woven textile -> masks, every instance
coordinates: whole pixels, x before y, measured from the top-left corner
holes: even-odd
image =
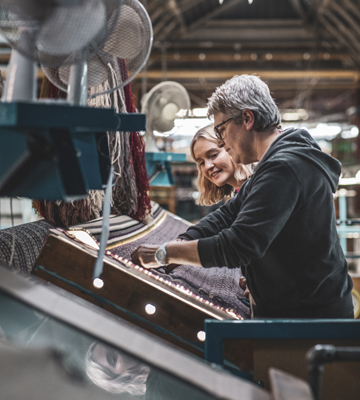
[[[211,300],[214,304],[223,307],[234,308],[242,317],[249,317],[249,309],[244,305],[240,299],[244,297],[243,291],[239,286],[239,280],[242,275],[240,268],[236,269],[230,269],[226,267],[218,267],[206,269],[192,266],[182,265],[167,273],[165,268],[160,268],[151,272],[157,273],[167,280],[180,284],[203,298]],[[111,253],[115,254],[127,259],[131,259],[131,253],[139,246],[143,244],[152,244],[156,245],[176,239],[179,234],[184,232],[188,226],[183,222],[174,218],[168,214],[162,224],[139,239],[123,244],[111,249]]]
[[[152,269],[153,273],[161,276],[163,279],[185,287],[185,288],[218,306],[233,309],[244,318],[249,318],[249,308],[240,300],[244,298],[243,290],[239,286],[239,280],[242,275],[240,268],[234,269],[230,269],[226,267],[216,267],[207,269],[192,266],[182,265],[169,272],[164,268]],[[126,259],[130,261],[132,252],[141,245],[146,244],[158,245],[176,239],[179,234],[185,232],[189,225],[183,220],[168,213],[157,205],[155,222],[144,232],[142,232],[143,226],[136,221],[139,224],[132,223],[129,217],[122,219],[123,229],[120,228],[121,224],[118,218],[116,228],[113,226],[110,233],[112,242],[118,244],[109,246],[108,247],[111,253]],[[91,231],[93,236],[98,239],[99,234],[90,223],[81,225],[74,227],[75,229],[79,227]],[[99,218],[97,225],[101,220]]]
[[[49,231],[52,227],[49,223],[44,220],[34,222],[25,224],[6,229],[0,230],[0,263],[4,263],[16,271],[27,275],[31,270],[45,242]]]
[[[152,220],[149,224],[145,224],[126,215],[115,216],[117,215],[111,215],[109,221],[110,228],[109,229],[109,236],[107,244],[107,248],[110,249],[115,246],[116,246],[119,241],[125,241],[129,239],[131,240],[140,235],[144,232],[150,230],[158,224],[159,220],[165,216],[165,212],[157,203],[152,203]],[[80,224],[70,227],[70,231],[81,229],[85,230],[93,236],[99,242],[102,230],[102,218],[98,218],[83,224]]]

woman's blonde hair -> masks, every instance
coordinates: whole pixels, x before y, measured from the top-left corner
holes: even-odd
[[[199,165],[197,165],[198,171],[198,176],[197,185],[199,193],[199,196],[196,200],[196,204],[203,205],[212,205],[217,203],[225,198],[230,197],[234,194],[235,190],[231,185],[226,184],[222,187],[218,187],[203,175],[200,169]],[[201,138],[203,138],[218,145],[218,140],[216,137],[214,130],[214,124],[210,124],[197,131],[197,132],[194,136],[190,145],[190,150],[193,160],[197,161],[194,153],[194,144]],[[235,163],[230,156],[231,162],[234,166],[234,176],[240,185],[242,181],[246,180],[250,174],[243,166],[242,168]]]

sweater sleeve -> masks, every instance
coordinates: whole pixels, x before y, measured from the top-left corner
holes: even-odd
[[[248,265],[251,260],[256,257],[262,257],[266,252],[268,248],[280,232],[292,214],[294,210],[302,201],[301,185],[290,167],[280,161],[268,162],[265,170],[253,178],[252,186],[237,215],[229,226],[218,230],[217,234],[201,238],[198,243],[198,250],[201,263],[204,267],[223,266],[235,268],[241,265]]]
[[[238,213],[238,210],[243,200],[245,191],[245,183],[238,193],[224,205],[215,211],[209,214],[205,217],[201,219],[199,223],[188,228],[187,232],[178,236],[185,238],[189,240],[194,240],[202,238],[206,238],[211,237],[217,234],[224,229],[229,228],[235,219]]]

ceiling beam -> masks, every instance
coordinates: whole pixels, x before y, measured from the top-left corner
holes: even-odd
[[[285,26],[273,26],[270,28],[266,25],[261,27],[253,26],[247,26],[235,25],[233,26],[224,26],[221,28],[217,28],[210,26],[200,28],[195,31],[190,29],[180,38],[184,40],[209,41],[228,41],[231,43],[237,42],[244,43],[242,42],[261,41],[271,43],[273,47],[276,47],[277,43],[273,41],[293,40],[299,43],[303,41],[314,41],[314,36],[313,31],[309,27],[303,26],[297,26],[293,27]]]
[[[354,91],[360,88],[360,83],[348,82],[327,81],[325,82],[317,82],[313,87],[313,91],[320,92],[325,96],[329,95],[333,96],[334,91],[344,92],[344,90],[350,90]],[[302,81],[289,80],[284,82],[274,81],[268,81],[271,91],[277,91],[277,98],[281,93],[281,96],[287,98],[293,96],[295,91],[302,89],[303,85]],[[200,84],[198,80],[181,80],[181,82],[188,90],[192,90],[194,93],[213,92],[217,83],[205,81]],[[132,83],[132,87],[135,91],[141,88],[141,81],[137,76]],[[147,83],[147,88],[152,88],[155,84],[155,80],[149,80]],[[222,78],[219,82],[224,82]]]
[[[219,27],[219,28],[231,26],[232,27],[254,27],[266,29],[269,27],[288,27],[292,28],[301,27],[307,26],[306,25],[303,20],[299,19],[293,19],[289,20],[283,19],[223,19],[219,20],[212,20],[208,21],[207,26],[212,28]]]
[[[354,15],[359,19],[360,19],[360,11],[358,3],[356,6],[352,1],[348,0],[343,0],[343,3],[346,8]]]
[[[258,75],[263,79],[273,79],[284,80],[289,79],[293,80],[312,79],[345,80],[358,83],[360,75],[360,71],[356,70],[243,70],[239,69],[233,70],[167,70],[167,79],[199,79],[199,77],[203,79],[229,79],[235,75],[246,74],[254,74]],[[146,73],[148,79],[162,79],[162,70],[148,70]],[[141,77],[142,73],[137,76]]]
[[[303,49],[307,51],[314,47],[314,37],[304,40],[299,41],[297,38],[289,38],[283,37],[282,41],[246,41],[232,38],[231,40],[223,40],[218,36],[217,40],[205,40],[190,38],[188,39],[180,37],[172,37],[170,43],[170,38],[168,39],[171,47],[175,49],[183,49],[187,50],[192,49],[198,49],[198,50],[211,48],[212,49],[220,49],[221,51],[226,50],[233,49],[240,44],[240,48],[249,50],[260,49],[269,49],[269,51],[275,51],[276,49],[287,50]],[[336,47],[342,48],[344,47],[339,45],[337,40],[332,35],[328,34],[324,40],[329,45],[324,48],[332,50]]]
[[[214,52],[209,49],[197,49],[199,51],[190,53],[178,52],[173,51],[166,54],[167,62],[179,63],[188,62],[212,62],[216,63],[223,62],[234,62],[238,63],[247,62],[255,62],[253,53],[258,55],[256,61],[263,60],[267,62],[293,62],[304,61],[304,52],[290,52],[286,50],[281,52],[276,50],[272,51],[259,51],[245,52],[240,50],[235,53],[235,51],[219,52]],[[306,53],[313,60],[330,62],[337,61],[341,61],[350,59],[348,53],[331,53],[320,51],[313,54]],[[161,62],[163,57],[161,54],[152,54],[150,57],[150,61],[155,62]],[[200,60],[199,55],[201,55],[202,60]]]
[[[217,6],[217,7],[206,14],[205,15],[194,22],[189,26],[188,25],[188,30],[191,31],[197,30],[199,27],[205,24],[210,20],[215,17],[221,14],[225,11],[230,9],[239,4],[239,2],[244,0],[228,0],[227,2]]]
[[[336,2],[332,2],[331,4],[330,2],[330,7],[340,15],[341,15],[343,19],[347,21],[347,22],[358,36],[358,41],[360,37],[360,28],[357,21],[355,21],[348,11],[337,3]]]
[[[202,0],[182,0],[179,6],[182,13],[183,13],[192,8],[198,4],[202,2]]]
[[[338,33],[338,34],[342,34],[346,42],[348,42],[348,47],[353,48],[354,48],[355,51],[360,53],[360,46],[359,37],[356,36],[353,31],[346,26],[340,18],[336,15],[334,11],[329,8],[324,11],[325,16],[333,23],[333,26],[337,27]]]
[[[308,21],[309,19],[309,17],[304,9],[303,5],[300,0],[290,0],[290,2],[297,13],[304,21]]]
[[[333,22],[334,18],[332,18],[332,14],[330,10],[326,9],[325,9],[322,15],[319,16],[319,21],[322,23],[326,30],[328,32],[336,39],[337,39],[343,48],[347,49],[348,52],[352,60],[358,65],[360,65],[360,57],[358,52],[354,50],[352,46],[351,46],[346,38],[344,38],[343,34],[340,33],[338,27],[334,27],[330,22],[328,18]]]

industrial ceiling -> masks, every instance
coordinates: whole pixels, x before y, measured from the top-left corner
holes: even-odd
[[[142,0],[152,20],[154,35],[153,49],[146,68],[133,83],[133,90],[138,98],[157,83],[164,80],[174,80],[184,85],[189,92],[194,107],[204,107],[207,99],[217,86],[236,74],[257,74],[269,84],[272,94],[281,109],[306,109],[312,120],[321,120],[326,122],[347,120],[346,112],[349,108],[358,104],[360,53],[360,3],[355,0],[172,0]]]
[[[179,82],[188,90],[193,107],[204,107],[208,98],[217,86],[236,74],[257,74],[269,84],[273,96],[282,110],[305,109],[309,117],[308,122],[347,122],[348,109],[360,106],[359,80],[360,76],[360,0],[141,0],[151,18],[154,34],[152,52],[145,68],[131,84],[139,107],[142,95],[163,80],[173,80]],[[4,68],[10,58],[10,50],[6,44],[2,44],[0,50],[0,62]]]

